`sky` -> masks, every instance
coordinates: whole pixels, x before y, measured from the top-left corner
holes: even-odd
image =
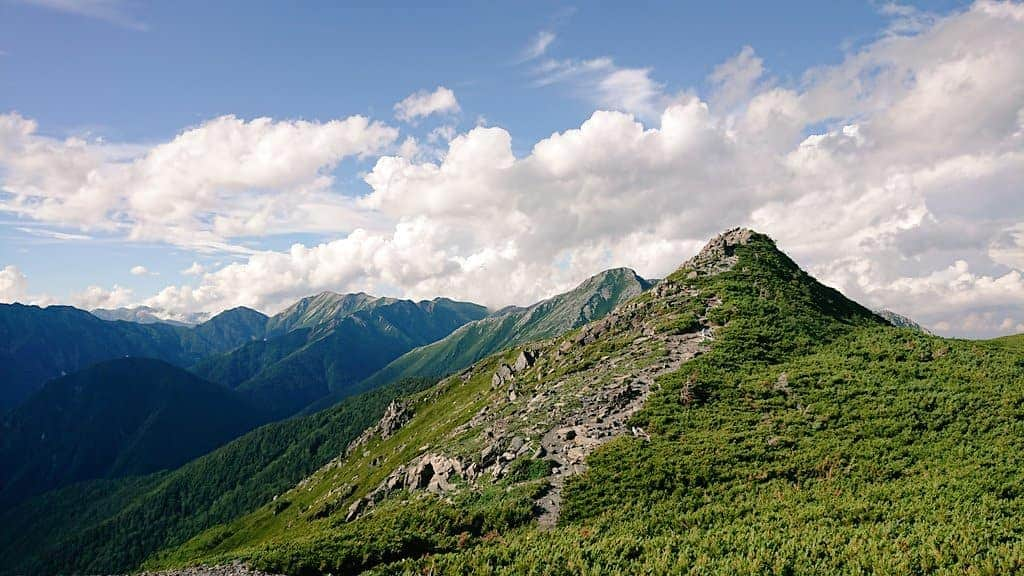
[[[148,305],[176,319],[242,305],[273,313],[302,296],[326,290],[416,298],[451,297],[491,306],[526,305],[570,288],[603,269],[626,265],[653,279],[670,273],[719,231],[742,225],[767,233],[809,273],[869,307],[895,310],[946,336],[987,337],[1024,332],[1024,4],[1010,2],[560,3],[129,2],[124,0],[0,0],[0,301],[87,308]]]

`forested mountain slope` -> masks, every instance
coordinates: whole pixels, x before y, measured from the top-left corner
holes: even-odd
[[[179,466],[264,422],[267,418],[236,393],[159,360],[128,358],[103,362],[50,382],[0,421],[0,510],[30,495],[82,480],[140,475]]]
[[[443,338],[462,325],[486,316],[487,310],[482,306],[440,298],[430,301],[417,302],[357,294],[322,293],[301,300],[267,322],[267,339],[250,342],[230,352],[205,359],[192,369],[199,375],[237,390],[278,417],[286,417],[329,395],[336,402],[354,392],[355,385],[407,351]]]

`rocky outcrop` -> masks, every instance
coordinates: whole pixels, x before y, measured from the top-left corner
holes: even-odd
[[[365,496],[354,501],[348,510],[345,520],[350,522],[360,516],[390,494],[401,490],[414,491],[425,491],[437,494],[443,494],[454,489],[458,478],[473,480],[478,475],[474,466],[467,467],[461,459],[433,453],[429,453],[418,457],[407,464],[396,469],[376,488]]]
[[[345,452],[346,456],[353,453],[357,449],[365,445],[372,438],[386,439],[391,436],[413,417],[413,413],[410,407],[402,400],[396,399],[389,404],[381,418],[374,426],[366,430],[348,445]]]
[[[714,327],[707,321],[707,311],[721,303],[713,297],[702,298],[697,288],[685,281],[667,280],[658,283],[647,297],[633,299],[604,316],[559,339],[525,347],[491,365],[491,402],[483,404],[474,416],[448,433],[447,439],[394,471],[368,495],[352,503],[346,519],[356,519],[390,494],[401,490],[445,495],[465,485],[507,478],[516,461],[527,458],[547,460],[551,471],[546,480],[548,488],[536,503],[541,526],[554,526],[560,511],[562,490],[567,478],[586,470],[586,458],[601,445],[619,436],[630,436],[642,442],[651,440],[647,431],[631,422],[632,416],[644,406],[659,376],[677,370],[683,363],[706,350],[713,338]],[[716,238],[687,264],[695,274],[718,274],[736,265],[735,247],[750,241],[751,232],[736,228]],[[686,407],[702,402],[705,394],[698,381],[687,382],[679,397]],[[695,302],[703,305],[703,311],[689,323],[676,320],[694,317]],[[463,383],[470,376],[467,371],[460,376]]]
[[[711,239],[705,247],[696,255],[685,263],[682,268],[689,268],[694,275],[713,275],[727,270],[736,264],[737,258],[734,252],[737,246],[748,244],[754,233],[750,230],[745,228],[735,228],[722,233]]]
[[[241,563],[233,563],[219,566],[199,566],[165,571],[153,572],[145,572],[139,573],[139,576],[276,576],[272,574],[252,569]]]

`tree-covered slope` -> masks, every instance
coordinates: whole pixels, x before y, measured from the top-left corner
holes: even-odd
[[[205,359],[192,369],[198,374],[208,379],[236,389],[278,417],[288,416],[329,395],[335,401],[350,395],[356,384],[410,349],[438,340],[468,322],[484,317],[487,312],[482,306],[443,299],[417,302],[357,294],[342,295],[326,292],[299,301],[267,322],[267,339],[249,343],[227,353]]]
[[[159,360],[130,358],[103,362],[50,382],[0,421],[0,509],[31,495],[86,479],[133,476],[176,467],[234,438],[263,422],[265,418],[238,394]]]
[[[648,282],[626,267],[604,271],[588,279],[571,291],[558,295],[525,308],[517,308],[469,323],[439,341],[410,351],[395,360],[366,380],[360,388],[370,389],[402,377],[439,377],[456,372],[493,353],[521,344],[555,336],[602,317],[619,304],[639,294],[651,286]]]
[[[271,504],[150,559],[151,567],[244,560],[260,568],[292,574],[353,573],[439,573],[574,574],[578,573],[1003,574],[1024,570],[1024,491],[1024,337],[978,342],[944,339],[893,326],[809,277],[763,236],[733,230],[652,290],[621,306],[608,317],[562,337],[496,355],[399,404],[343,457],[324,467]]]
[[[142,477],[86,482],[40,495],[0,514],[0,574],[113,573],[129,571],[158,549],[178,544],[209,527],[229,521],[264,504],[341,453],[347,444],[379,418],[393,398],[430,387],[431,381],[404,380],[342,402],[323,412],[264,425],[177,469]]]
[[[85,311],[66,306],[51,306],[43,308],[18,304],[0,304],[0,413],[17,405],[48,380],[67,374],[101,361],[130,356],[162,359],[178,366],[189,366],[205,356],[230,350],[251,339],[262,335],[261,314],[247,309],[237,309],[225,312],[195,327],[102,320]]]

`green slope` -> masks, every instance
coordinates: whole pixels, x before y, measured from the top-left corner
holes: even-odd
[[[639,294],[650,287],[649,283],[628,268],[618,268],[603,272],[590,278],[571,291],[540,302],[527,308],[519,308],[466,324],[442,340],[410,351],[395,360],[361,384],[361,388],[370,389],[403,377],[439,377],[456,372],[493,353],[521,344],[555,336],[604,316],[619,304]]]
[[[192,369],[197,375],[236,389],[278,417],[288,416],[329,395],[333,402],[351,394],[356,384],[410,349],[438,340],[464,324],[485,317],[486,309],[481,306],[444,299],[416,302],[357,294],[342,295],[325,292],[299,301],[267,322],[267,339],[248,343],[227,353],[207,358]]]
[[[137,478],[89,482],[46,493],[0,514],[0,574],[109,573],[129,571],[157,549],[181,543],[204,529],[228,521],[267,502],[341,453],[349,442],[381,416],[391,399],[429,387],[430,381],[405,380],[342,402],[319,414],[267,424],[175,470]]]
[[[150,567],[240,560],[264,569],[292,574],[353,573],[365,570],[389,573],[575,574],[580,573],[865,574],[1006,574],[1024,570],[1024,389],[1024,337],[978,342],[944,339],[893,326],[806,275],[765,237],[739,232],[712,246],[662,283],[605,319],[564,337],[530,347],[538,359],[513,377],[516,396],[492,384],[492,375],[517,352],[493,356],[405,402],[413,417],[397,431],[372,435],[350,455],[324,467],[270,505],[151,558]],[[545,409],[586,411],[607,390],[636,390],[649,377],[655,377],[642,408],[588,454],[585,470],[561,480],[556,454],[518,451],[498,475],[470,475],[468,466],[485,466],[483,446],[520,434],[518,444],[549,441]],[[444,462],[443,457],[459,461],[466,473],[452,473],[440,496],[429,491],[386,488],[405,463]],[[560,516],[551,530],[536,527],[546,498],[557,488],[561,497]],[[351,505],[379,492],[357,520],[346,521]],[[413,486],[440,473],[434,468],[414,474]],[[689,354],[676,358],[672,360],[674,345],[689,346]]]
[[[50,382],[0,421],[0,510],[27,496],[86,479],[138,475],[175,467],[218,446],[263,422],[264,417],[239,395],[159,360],[130,358],[107,361]]]

